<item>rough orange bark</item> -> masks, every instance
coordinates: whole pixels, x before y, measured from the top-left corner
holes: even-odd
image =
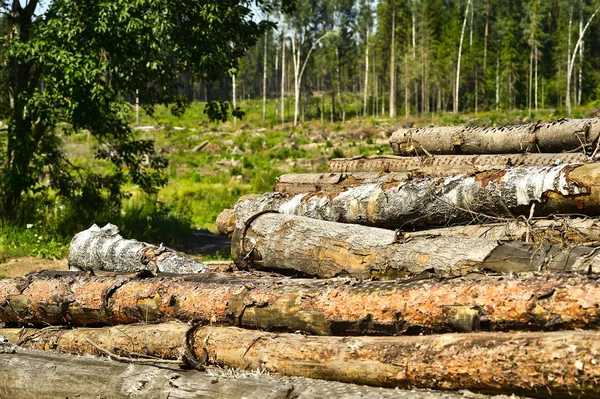
[[[276,278],[250,279],[209,275],[201,279],[190,277],[191,281],[180,278],[151,278],[120,281],[118,288],[93,290],[85,288],[96,286],[98,277],[78,277],[10,279],[0,281],[0,322],[14,323],[83,325],[169,321],[174,320],[191,321],[284,331],[302,331],[318,335],[378,334],[405,334],[487,330],[493,331],[592,328],[600,327],[600,282],[595,279],[578,276],[532,275],[521,277],[493,277],[479,276],[441,281],[430,279],[406,282],[361,282],[349,279],[334,279],[329,281],[280,279]],[[85,301],[73,293],[73,286],[88,292]],[[104,287],[114,287],[119,278],[102,277],[106,279]]]
[[[323,337],[294,334],[278,334],[234,328],[190,326],[182,323],[171,323],[159,325],[123,326],[100,329],[49,330],[21,329],[0,329],[0,334],[8,340],[28,348],[59,351],[64,353],[106,355],[106,351],[125,357],[151,356],[166,359],[181,359],[184,352],[207,364],[242,369],[261,370],[284,375],[306,377],[388,387],[442,389],[516,393],[531,396],[546,396],[550,393],[559,397],[600,397],[600,333],[596,331],[582,331],[450,334],[426,336],[384,337]]]

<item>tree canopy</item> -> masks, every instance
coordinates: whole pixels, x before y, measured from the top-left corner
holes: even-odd
[[[7,130],[0,134],[0,221],[15,220],[24,194],[52,189],[81,212],[82,217],[107,203],[117,207],[123,197],[120,188],[124,182],[132,182],[150,193],[163,183],[166,159],[156,154],[152,141],[135,139],[128,125],[132,99],[138,96],[141,103],[150,114],[156,104],[169,104],[174,115],[183,112],[188,101],[177,94],[177,77],[185,72],[193,79],[211,80],[228,74],[235,68],[237,61],[274,24],[258,20],[256,15],[266,15],[275,8],[286,10],[293,5],[291,0],[213,0],[209,1],[181,0],[176,2],[168,0],[54,0],[42,7],[38,0],[0,2],[2,32],[0,88],[0,116],[7,121]],[[96,158],[107,160],[113,166],[101,173],[71,162],[62,151],[60,135],[68,135],[85,129],[98,140]],[[210,117],[222,119],[226,107],[212,105]]]

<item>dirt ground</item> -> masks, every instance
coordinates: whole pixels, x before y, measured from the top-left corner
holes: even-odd
[[[65,271],[68,270],[67,259],[57,260],[40,259],[33,257],[25,257],[21,258],[14,258],[0,264],[0,275],[10,278],[19,277],[31,272],[37,272],[43,270],[61,270]]]

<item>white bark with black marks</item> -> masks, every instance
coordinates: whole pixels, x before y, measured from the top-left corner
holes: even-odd
[[[600,214],[600,188],[597,181],[600,176],[600,164],[567,164],[551,167],[522,167],[493,172],[484,172],[472,175],[461,175],[444,178],[419,178],[403,182],[378,184],[374,183],[349,187],[340,192],[312,192],[290,196],[274,193],[241,198],[235,206],[234,212],[237,228],[242,229],[247,220],[264,211],[273,211],[285,214],[303,216],[329,221],[359,224],[380,227],[402,227],[406,225],[435,225],[439,226],[484,220],[488,217],[511,217],[522,214],[529,214],[531,205],[536,203],[535,216],[574,212],[592,215]]]
[[[210,268],[205,264],[197,261],[184,254],[177,252],[162,245],[158,246],[131,239],[124,239],[120,234],[117,226],[109,224],[100,229],[95,223],[92,227],[75,235],[70,244],[68,261],[70,270],[98,270],[128,272],[136,272],[144,270],[149,270],[154,272],[175,273],[201,273],[206,271]]]

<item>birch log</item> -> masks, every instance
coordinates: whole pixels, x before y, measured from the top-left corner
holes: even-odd
[[[252,279],[209,275],[174,278],[155,278],[118,280],[123,277],[80,276],[45,278],[31,276],[27,279],[0,279],[0,322],[36,325],[60,324],[77,325],[105,325],[164,322],[173,320],[209,322],[213,324],[281,331],[301,331],[317,335],[434,333],[483,330],[496,331],[557,329],[591,329],[600,327],[600,281],[582,276],[534,275],[515,277],[473,276],[442,281],[431,280],[383,282],[359,282],[350,279],[316,280],[295,280],[276,278]]]
[[[121,237],[117,226],[109,224],[100,229],[95,223],[92,227],[75,235],[70,244],[68,262],[70,270],[100,270],[126,272],[133,272],[148,270],[155,272],[176,273],[200,273],[209,270],[209,266],[193,259],[184,254],[177,252],[162,245],[158,246]]]
[[[418,178],[402,183],[370,184],[348,187],[344,191],[331,193],[324,191],[289,196],[275,193],[240,198],[234,208],[234,217],[237,229],[243,229],[245,224],[256,215],[264,211],[303,216],[330,221],[391,228],[410,226],[442,226],[452,224],[481,222],[532,214],[531,206],[535,204],[534,215],[571,214],[600,215],[600,164],[568,164],[550,167],[522,167],[493,172],[483,172],[472,175],[462,175],[446,178]]]
[[[547,396],[549,392],[560,397],[570,396],[600,397],[600,364],[600,332],[567,331],[538,333],[483,333],[396,337],[322,337],[293,334],[276,334],[242,329],[205,326],[190,330],[187,352],[205,360],[207,364],[240,369],[256,369],[278,374],[331,380],[376,386],[407,388],[412,387],[436,389],[467,389],[475,391],[516,393],[537,396]],[[57,350],[77,354],[97,354],[97,349],[89,344],[89,331],[53,331],[46,333],[28,330],[18,331],[2,329],[0,333],[28,348]],[[160,326],[129,326],[122,329],[135,342],[139,333],[148,335]],[[122,341],[112,343],[109,339],[104,345],[125,354],[128,350],[121,347]],[[162,353],[169,353],[171,342],[157,342],[155,346],[163,346]],[[23,337],[37,336],[33,341]]]
[[[142,398],[165,399],[171,398],[222,399],[239,398],[268,399],[287,399],[294,388],[289,384],[272,381],[268,382],[220,378],[202,372],[181,370],[177,367],[162,365],[158,366],[120,363],[92,357],[79,357],[32,351],[15,350],[15,353],[0,353],[0,395],[4,398],[35,399],[54,399],[77,398],[93,399]]]
[[[400,129],[390,136],[390,142],[392,149],[396,155],[422,155],[427,153],[436,155],[461,154],[501,154],[537,152],[550,153],[558,153],[568,151],[581,152],[589,155],[594,152],[600,133],[600,119],[561,119],[545,123],[541,122],[516,126],[509,126],[494,128],[484,128],[468,126]]]
[[[295,216],[268,213],[257,217],[245,229],[234,232],[232,242],[232,257],[238,266],[298,273],[321,278],[345,276],[364,279],[369,278],[386,279],[405,278],[429,271],[440,277],[455,277],[474,272],[487,271],[514,273],[548,270],[587,273],[592,270],[600,271],[600,256],[594,248],[580,247],[564,248],[560,245],[494,241],[483,238],[469,238],[418,235],[413,237],[398,236],[394,231],[370,227],[330,222]]]
[[[422,175],[429,176],[445,176],[501,169],[512,166],[547,166],[565,163],[585,162],[588,158],[582,153],[568,153],[540,154],[529,153],[525,154],[442,155],[417,157],[413,156],[408,157],[384,155],[358,156],[351,158],[345,158],[333,159],[328,162],[328,172],[333,173],[368,172],[409,172],[416,176]]]

